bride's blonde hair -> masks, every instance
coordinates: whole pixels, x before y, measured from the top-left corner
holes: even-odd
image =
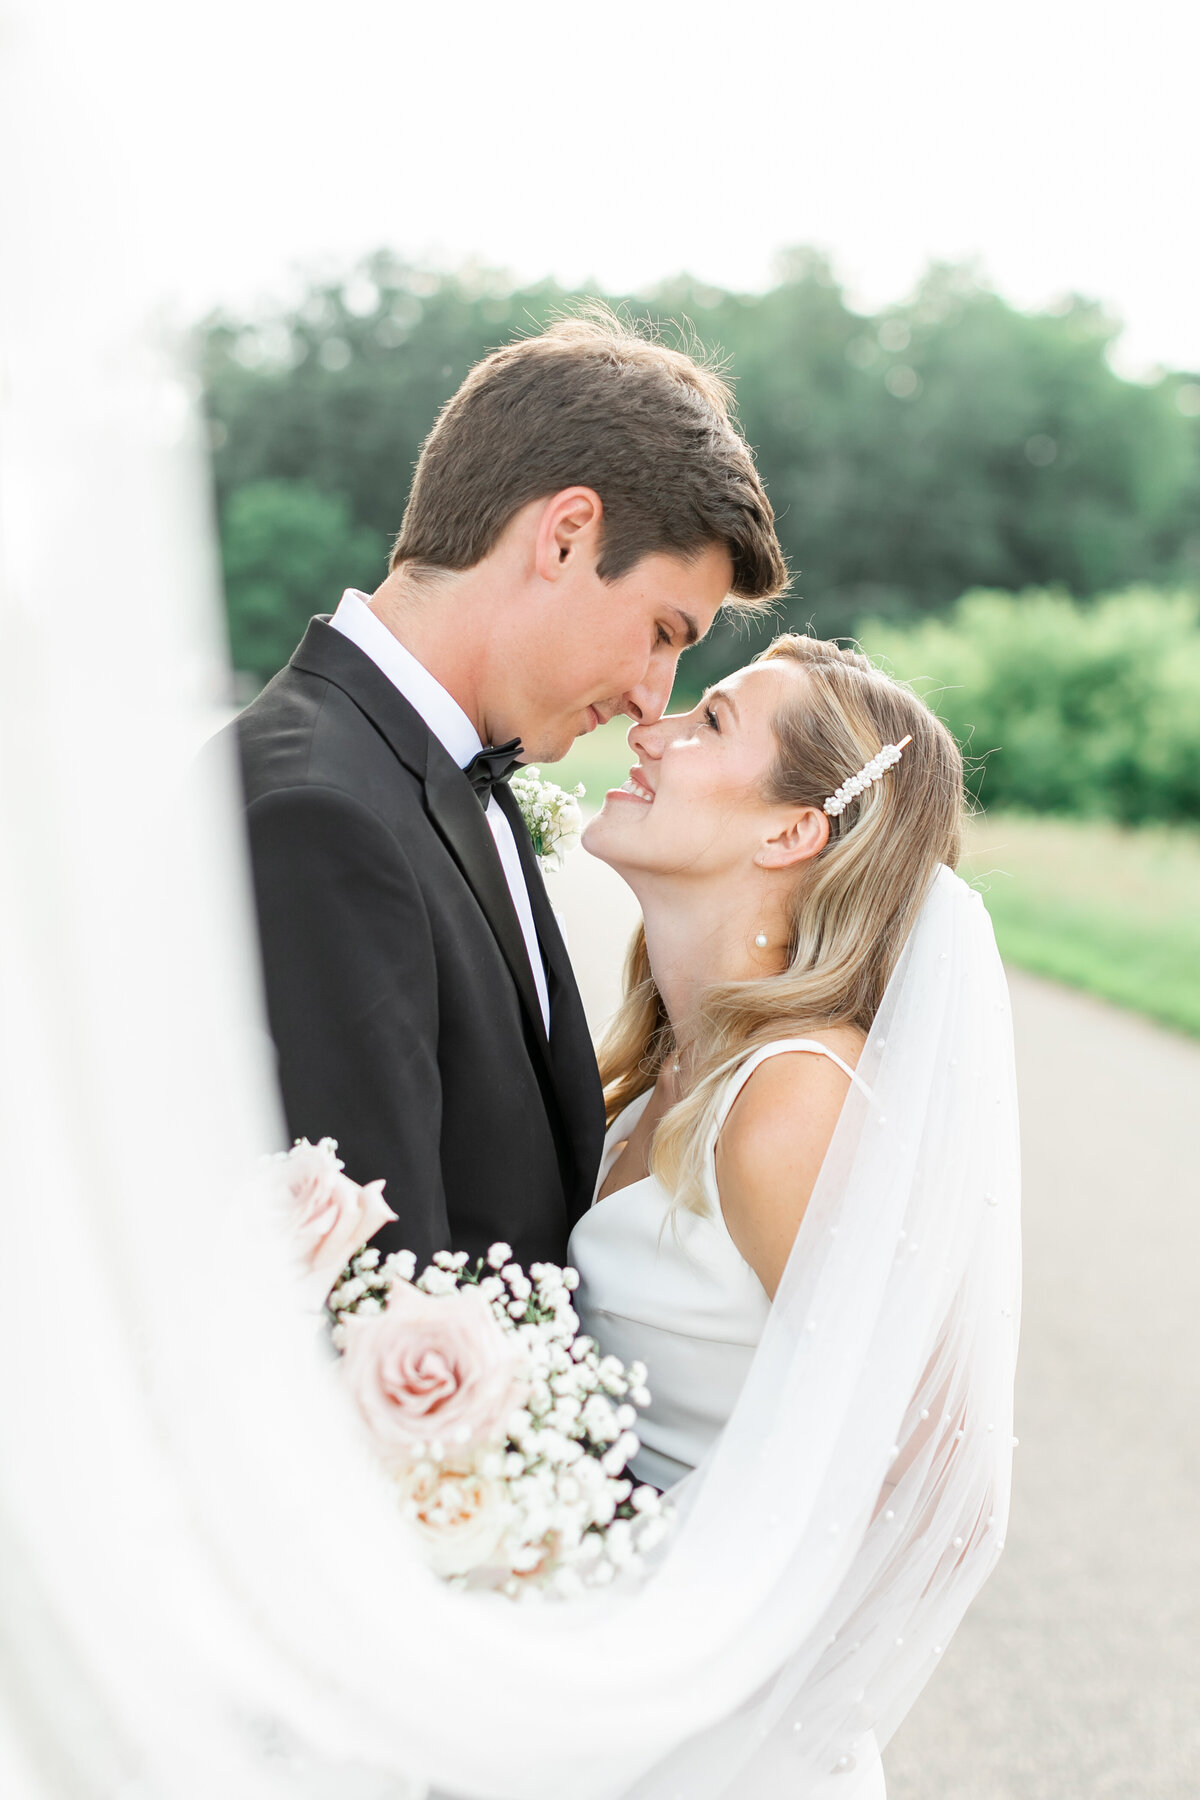
[[[791,893],[787,967],[778,975],[710,986],[703,1000],[701,1037],[694,1045],[689,1087],[655,1128],[650,1166],[681,1206],[704,1212],[703,1161],[723,1078],[759,1045],[821,1028],[850,1024],[867,1033],[938,864],[957,865],[965,801],[962,758],[950,734],[920,698],[852,650],[801,635],[784,633],[756,661],[786,659],[800,665],[808,679],[795,684],[773,724],[779,753],[763,787],[771,804],[818,807],[886,745],[913,738],[899,762],[830,821],[830,839],[818,856],[800,867]],[[650,969],[644,932],[639,926],[627,958],[624,998],[598,1049],[608,1121],[653,1084],[674,1047],[667,1015]]]

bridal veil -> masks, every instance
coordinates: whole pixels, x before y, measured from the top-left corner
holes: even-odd
[[[31,1800],[420,1796],[429,1790],[484,1800],[755,1800],[846,1792],[906,1712],[999,1555],[1007,1523],[1019,1293],[1016,1110],[1007,991],[983,903],[947,869],[938,875],[888,990],[847,1101],[742,1397],[723,1437],[681,1493],[678,1528],[640,1586],[537,1606],[447,1591],[416,1561],[288,1287],[284,1251],[246,1189],[255,1156],[281,1142],[261,1012],[232,769],[188,773],[221,679],[221,647],[197,425],[188,395],[125,303],[104,307],[104,292],[67,338],[53,310],[4,301],[0,403],[0,767],[0,1102],[5,1158],[0,1325],[0,1791]],[[64,280],[73,208],[113,206],[97,188],[52,192],[57,242],[29,206],[4,218],[9,247]],[[53,86],[32,9],[9,76],[25,84],[4,129],[45,132],[34,103]]]

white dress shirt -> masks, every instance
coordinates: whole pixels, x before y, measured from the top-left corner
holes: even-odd
[[[459,767],[464,768],[483,747],[474,725],[456,701],[374,614],[365,595],[357,590],[346,590],[330,623],[367,655],[411,704]],[[549,1032],[549,1002],[545,970],[517,845],[508,819],[493,796],[484,814],[493,837],[524,938],[547,1036]]]

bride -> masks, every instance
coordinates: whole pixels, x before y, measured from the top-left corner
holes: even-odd
[[[670,1792],[785,1793],[880,1800],[885,1784],[877,1747],[920,1687],[910,1632],[929,1631],[925,1669],[965,1607],[999,1550],[1007,1493],[1016,1278],[1015,1114],[1005,1083],[1006,994],[980,901],[955,876],[964,806],[962,759],[947,729],[911,691],[837,644],[789,634],[707,694],[691,712],[629,731],[637,762],[584,832],[584,846],[625,878],[644,914],[628,960],[625,997],[599,1048],[609,1125],[593,1203],[571,1235],[582,1327],[619,1358],[649,1365],[652,1391],[631,1472],[674,1496],[686,1519],[702,1512],[705,1489],[727,1496],[726,1533],[761,1481],[779,1481],[767,1453],[790,1435],[850,1508],[868,1500],[862,1545],[823,1624],[825,1656],[801,1650],[778,1672],[771,1703],[737,1714],[682,1762],[693,1784]],[[826,1726],[832,1748],[803,1786],[784,1724],[781,1699]],[[871,1474],[870,1423],[899,1358],[911,1361],[892,1402],[903,1415],[881,1473]],[[1008,1187],[1009,1235],[969,1239],[981,1189],[987,1214]],[[813,1574],[791,1586],[794,1621],[815,1603]],[[922,1236],[934,1254],[933,1283],[912,1280]],[[804,1365],[819,1329],[825,1334],[825,1371]],[[854,1319],[876,1321],[869,1356],[855,1339]],[[801,1561],[799,1512],[796,1543],[780,1550],[780,1574]],[[837,1411],[860,1355],[858,1401]],[[725,1754],[738,1773],[727,1789],[712,1769]],[[869,1705],[871,1693],[908,1688],[904,1701]],[[839,1232],[843,1251],[838,1279],[827,1281]],[[769,1509],[758,1521],[770,1535],[783,1521]],[[882,1320],[894,1312],[890,1357]]]
[[[797,635],[784,635],[761,657],[711,690],[690,713],[631,729],[628,741],[640,760],[584,832],[584,846],[622,875],[641,903],[644,922],[629,957],[625,999],[600,1048],[609,1126],[593,1208],[571,1238],[583,1326],[616,1356],[649,1364],[654,1401],[642,1418],[637,1476],[665,1489],[700,1463],[731,1412],[753,1355],[880,1001],[937,869],[957,863],[963,807],[962,761],[951,735],[920,700],[852,651]],[[873,781],[864,773],[884,746],[906,746]]]

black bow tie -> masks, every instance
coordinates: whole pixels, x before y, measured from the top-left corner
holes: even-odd
[[[463,771],[485,811],[489,805],[495,785],[507,782],[519,766],[519,754],[522,748],[521,740],[517,738],[499,746],[488,746],[482,749],[472,758]]]

